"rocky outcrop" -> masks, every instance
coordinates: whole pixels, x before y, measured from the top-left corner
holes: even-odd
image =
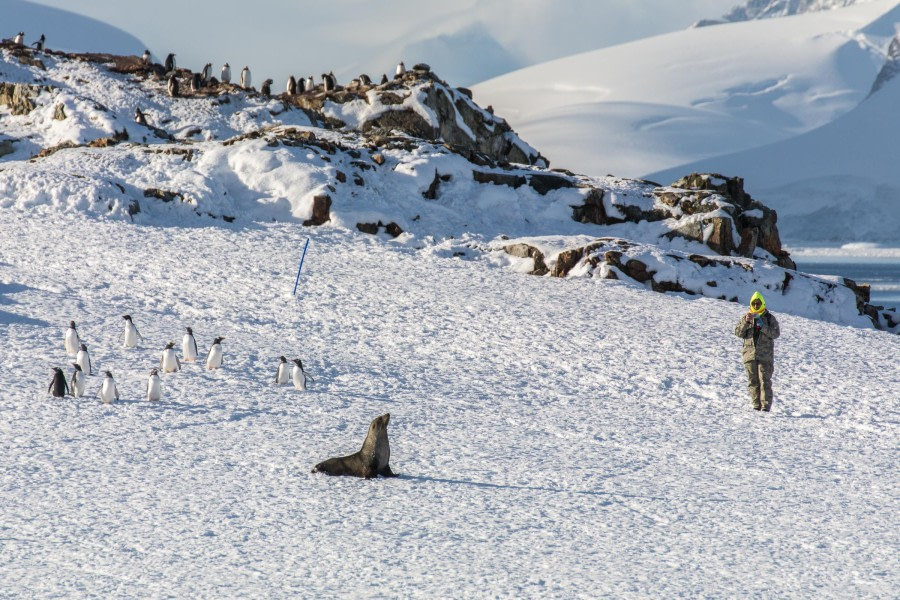
[[[311,217],[303,222],[303,226],[318,226],[330,221],[330,210],[332,203],[331,197],[327,194],[321,194],[314,196],[313,201],[312,213]]]
[[[503,249],[509,255],[520,258],[528,258],[533,259],[534,265],[532,271],[528,274],[539,275],[544,275],[549,272],[544,259],[544,254],[538,249],[530,245],[523,243],[517,243],[504,246]]]
[[[900,73],[900,33],[893,38],[889,47],[885,61],[872,86],[869,95],[876,93],[882,87]]]
[[[51,89],[47,86],[31,85],[20,83],[8,83],[0,82],[0,106],[6,106],[13,116],[25,115],[31,112],[36,106],[34,99],[44,91]]]

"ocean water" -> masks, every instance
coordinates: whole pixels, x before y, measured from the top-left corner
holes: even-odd
[[[835,275],[849,278],[858,283],[865,283],[871,285],[871,295],[870,304],[889,308],[894,307],[900,315],[900,249],[874,247],[852,248],[809,248],[795,249],[790,251],[799,271],[811,274],[824,275]]]

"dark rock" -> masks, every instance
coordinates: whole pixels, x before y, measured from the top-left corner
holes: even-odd
[[[303,222],[303,226],[316,226],[324,224],[330,220],[330,209],[332,202],[331,196],[325,194],[315,195],[313,199],[312,217]]]
[[[491,183],[497,185],[507,185],[514,188],[518,188],[527,183],[525,176],[521,175],[516,175],[501,173],[490,173],[473,170],[473,177],[476,182],[483,183]]]
[[[536,248],[527,244],[520,243],[518,244],[513,244],[503,247],[506,253],[519,258],[532,258],[534,262],[534,266],[530,274],[537,275],[543,275],[549,272],[544,260],[544,256],[542,252]]]

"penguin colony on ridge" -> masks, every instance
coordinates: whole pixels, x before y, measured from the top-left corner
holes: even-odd
[[[77,344],[78,348],[70,381],[66,381],[64,372],[58,366],[52,369],[53,375],[47,391],[54,397],[63,397],[69,395],[82,398],[85,394],[88,375],[92,375],[91,363],[86,344],[81,341],[75,321],[71,321],[64,334],[64,344],[67,354],[72,355]],[[164,373],[173,373],[181,370],[181,363],[175,351],[175,342],[168,342],[162,352],[159,368],[152,368],[145,389],[148,400],[160,400],[162,395],[160,370]],[[111,403],[119,398],[118,388],[110,370],[104,370],[104,380],[97,394],[103,403]],[[186,362],[196,362],[198,350],[192,327],[185,327],[186,332],[182,340],[182,348]],[[126,322],[124,337],[124,347],[133,348],[144,340],[129,314],[122,317]],[[221,344],[225,337],[215,337],[207,358],[207,368],[211,370],[222,366],[224,353]],[[279,376],[279,383],[287,383],[289,379],[287,365],[285,365],[284,374]],[[285,358],[281,357],[282,364],[287,362]]]

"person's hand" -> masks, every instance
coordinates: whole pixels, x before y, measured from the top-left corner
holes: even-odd
[[[749,312],[745,314],[745,318],[744,318],[746,322],[750,323],[754,321],[755,317],[753,314]]]

